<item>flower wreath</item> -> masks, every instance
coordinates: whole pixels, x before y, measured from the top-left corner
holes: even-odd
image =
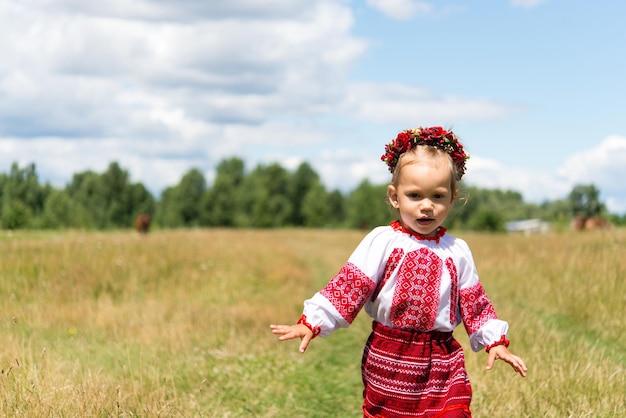
[[[469,159],[469,155],[465,153],[462,145],[455,134],[440,127],[436,127],[424,128],[420,127],[415,129],[408,129],[399,133],[396,138],[385,146],[385,153],[381,156],[381,160],[385,162],[389,167],[389,171],[393,173],[401,155],[418,145],[426,145],[438,148],[449,154],[457,168],[458,179],[459,181],[465,172],[465,161]]]

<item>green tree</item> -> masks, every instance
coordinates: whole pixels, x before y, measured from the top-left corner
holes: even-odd
[[[171,228],[182,227],[183,225],[182,217],[179,209],[178,192],[176,187],[172,186],[164,189],[161,194],[159,203],[157,205],[155,217],[156,222],[163,227]]]
[[[141,183],[131,184],[129,180],[129,173],[121,168],[118,163],[112,162],[105,172],[101,175],[91,171],[82,172],[74,175],[72,181],[66,188],[66,192],[72,201],[74,209],[73,214],[76,219],[75,224],[87,228],[107,229],[112,227],[119,228],[133,227],[134,219],[139,212],[151,213],[154,209],[155,204],[152,196]]]
[[[128,203],[131,225],[133,225],[135,217],[140,214],[147,214],[152,217],[154,215],[156,208],[156,203],[154,197],[142,183],[135,183],[128,186],[127,191],[128,199]]]
[[[289,173],[276,162],[267,166],[259,165],[243,180],[241,187],[241,204],[242,210],[237,220],[237,226],[258,227],[265,228],[286,226],[289,221],[292,212],[292,208],[288,193]]]
[[[599,196],[600,192],[593,184],[587,184],[585,185],[576,185],[568,195],[568,200],[570,204],[571,212],[573,216],[592,217],[601,215],[605,210],[605,206],[600,200]]]
[[[288,187],[288,197],[291,203],[292,211],[289,220],[290,225],[300,226],[305,225],[307,216],[304,212],[305,199],[313,187],[317,188],[316,193],[319,193],[320,180],[318,175],[307,162],[303,162],[291,176]]]
[[[540,215],[542,219],[548,220],[559,229],[570,228],[572,213],[569,201],[566,199],[559,199],[561,200],[550,201],[546,201],[539,205]]]
[[[30,225],[32,216],[32,212],[26,204],[20,200],[12,199],[3,204],[2,218],[1,220],[2,228],[12,230],[24,228]]]
[[[17,163],[13,163],[6,187],[5,194],[11,198],[22,201],[35,215],[41,213],[45,199],[44,188],[39,183],[35,164],[30,164],[23,168],[20,168]]]
[[[135,208],[133,206],[131,187],[129,180],[129,173],[121,168],[117,162],[112,162],[107,169],[100,177],[100,181],[99,192],[105,203],[106,210],[105,212],[104,227],[111,226],[121,228],[133,225]]]
[[[506,222],[523,219],[545,217],[545,211],[538,206],[524,203],[521,193],[509,190],[491,189],[483,189],[471,186],[466,188],[461,185],[461,190],[451,211],[444,225],[449,228],[492,231],[501,231],[505,229]]]
[[[59,228],[74,227],[79,226],[76,222],[76,220],[73,215],[74,208],[71,200],[68,194],[65,190],[60,190],[54,189],[48,196],[45,202],[41,225],[42,227],[52,229]]]
[[[0,209],[2,213],[3,225],[8,228],[15,229],[28,227],[32,225],[34,219],[42,213],[45,199],[50,188],[41,186],[39,183],[35,165],[30,164],[21,169],[17,163],[13,163],[9,175],[3,175],[0,179],[0,198],[1,204]]]
[[[346,218],[347,226],[353,228],[370,229],[376,226],[388,224],[395,216],[391,208],[386,199],[387,191],[387,185],[373,185],[367,180],[363,180],[352,193],[348,195],[347,201]]]
[[[77,224],[84,228],[102,228],[106,227],[106,202],[103,195],[100,190],[100,176],[96,173],[92,171],[87,171],[74,174],[72,180],[66,187],[66,191],[76,208],[74,215],[76,219]]]
[[[336,227],[345,225],[346,215],[346,200],[343,194],[338,190],[334,190],[329,193],[327,201],[329,210],[329,225]]]
[[[222,226],[230,227],[235,226],[238,213],[241,209],[240,187],[243,182],[245,176],[243,159],[235,158],[221,161],[217,167],[216,177],[212,188],[206,193],[202,204],[203,208],[203,225]]]
[[[178,185],[166,189],[162,194],[161,199],[160,210],[157,215],[157,219],[160,225],[167,227],[188,227],[199,226],[201,223],[201,218],[203,197],[206,191],[206,181],[203,174],[197,168],[192,168],[184,175]]]
[[[206,181],[202,173],[197,169],[192,169],[183,176],[178,187],[178,193],[180,213],[183,221],[183,226],[195,226],[199,225],[200,219],[201,208],[200,204],[203,196],[206,190]]]
[[[482,231],[495,232],[501,232],[505,230],[505,223],[501,214],[499,211],[483,206],[481,206],[471,219],[469,225],[470,229]]]
[[[301,203],[301,208],[300,210],[304,225],[308,227],[322,227],[327,226],[331,223],[329,218],[330,212],[329,195],[322,183],[319,180],[308,187],[308,190]]]

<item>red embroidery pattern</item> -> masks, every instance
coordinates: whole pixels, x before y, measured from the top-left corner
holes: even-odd
[[[460,294],[460,300],[461,313],[466,332],[470,335],[479,330],[488,320],[497,318],[494,308],[491,302],[488,298],[482,284],[480,282],[469,288],[461,289]]]
[[[390,313],[390,319],[395,326],[402,329],[424,331],[432,330],[436,320],[442,273],[442,259],[429,249],[424,247],[412,252],[408,253],[400,268]]]
[[[375,287],[375,283],[355,265],[348,262],[343,266],[339,272],[320,292],[325,297],[330,301],[340,314],[348,323],[352,323],[358,313],[367,299],[372,293]]]
[[[403,249],[399,248],[395,248],[387,260],[382,280],[380,281],[372,295],[371,300],[374,301],[377,297],[381,290],[393,273],[398,265],[404,254]]]
[[[441,238],[446,234],[447,230],[445,227],[439,227],[436,232],[435,236],[429,237],[423,237],[417,233],[413,231],[409,230],[402,226],[402,224],[397,220],[390,222],[390,225],[394,231],[401,232],[412,236],[418,240],[432,241],[436,241],[436,243],[439,243]]]
[[[458,417],[470,415],[460,414],[460,410],[469,410],[472,392],[465,368],[462,346],[452,337],[452,333],[433,332],[422,333],[385,327],[375,323],[373,332],[366,344],[362,361],[362,373],[364,385],[364,416],[381,418],[436,417]]]
[[[458,286],[458,276],[455,264],[451,258],[447,258],[446,261],[446,265],[448,269],[450,276],[451,283],[450,294],[450,325],[456,325],[457,312],[459,299]]]
[[[313,334],[313,338],[317,337],[320,333],[321,332],[321,328],[322,327],[318,326],[313,327],[307,320],[307,316],[303,314],[297,322],[297,324],[302,324],[304,325],[311,330]]]
[[[508,348],[510,343],[510,342],[507,338],[506,340],[506,335],[502,335],[500,339],[491,344],[484,348],[488,354],[490,350],[494,347],[499,345],[503,345]]]

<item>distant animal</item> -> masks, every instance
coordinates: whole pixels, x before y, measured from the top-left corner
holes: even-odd
[[[613,225],[607,219],[600,217],[590,217],[592,218],[588,218],[585,222],[585,229],[588,230],[607,229],[611,227]]]
[[[602,217],[584,217],[580,216],[576,217],[572,220],[572,228],[578,231],[607,229],[613,227],[610,221]]]
[[[576,231],[580,231],[584,230],[585,222],[586,218],[582,216],[577,216],[573,218],[571,223],[572,229]]]
[[[151,217],[147,214],[141,214],[136,217],[135,222],[135,229],[140,233],[145,234],[149,232],[150,225],[151,221]]]

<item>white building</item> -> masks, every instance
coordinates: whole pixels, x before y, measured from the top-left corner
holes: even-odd
[[[508,222],[506,225],[507,232],[512,233],[522,233],[526,235],[537,233],[546,233],[550,231],[550,223],[539,219],[529,219],[527,220],[521,220]]]

